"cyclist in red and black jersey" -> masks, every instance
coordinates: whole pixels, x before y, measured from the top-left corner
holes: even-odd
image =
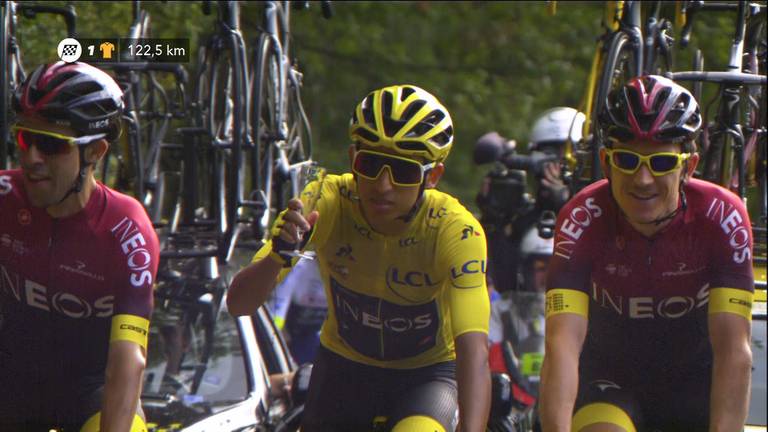
[[[612,431],[621,430],[702,431],[741,431],[746,417],[751,363],[750,326],[753,289],[751,228],[745,206],[736,195],[716,185],[691,178],[699,158],[693,143],[701,125],[698,103],[686,89],[665,78],[653,75],[636,78],[611,93],[598,121],[608,140],[601,152],[602,168],[607,178],[580,191],[559,213],[553,256],[548,271],[547,290],[546,351],[542,373],[541,416],[544,431]]]
[[[13,103],[16,119],[11,129],[19,150],[20,169],[0,172],[0,381],[0,430],[38,431],[58,427],[66,430],[111,431],[146,430],[137,412],[142,377],[145,366],[149,317],[153,307],[152,288],[158,264],[158,239],[142,205],[134,199],[114,191],[94,179],[94,167],[119,135],[124,93],[107,73],[87,64],[59,62],[38,67],[15,93]]]

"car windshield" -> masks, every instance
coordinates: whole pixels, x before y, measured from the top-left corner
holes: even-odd
[[[213,295],[204,294],[193,302],[168,301],[156,298],[156,304],[151,321],[148,348],[148,358],[142,397],[145,407],[154,400],[158,403],[179,405],[190,412],[190,416],[196,413],[202,416],[215,412],[217,407],[223,407],[246,399],[248,391],[247,367],[240,336],[236,322],[225,310],[213,307]]]

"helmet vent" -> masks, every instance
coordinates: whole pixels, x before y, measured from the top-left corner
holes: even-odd
[[[374,143],[379,141],[379,137],[375,134],[366,129],[362,128],[357,128],[354,133],[364,140],[370,142],[375,142]]]
[[[436,144],[441,147],[447,145],[450,141],[453,134],[453,129],[450,125],[447,129],[432,137],[430,141]]]
[[[405,122],[406,122],[415,116],[418,112],[425,104],[426,102],[422,100],[418,100],[408,106],[400,118]]]
[[[364,123],[371,126],[375,125],[375,119],[372,107],[372,102],[373,96],[371,93],[365,100],[363,104],[362,115],[363,113]]]
[[[422,151],[428,154],[428,148],[422,143],[418,141],[402,140],[396,142],[396,145],[399,149],[412,152],[417,151]]]
[[[434,126],[438,125],[445,117],[444,113],[438,110],[434,110],[422,120],[422,123],[425,123]]]
[[[400,96],[400,101],[405,101],[411,94],[415,93],[415,89],[414,88],[405,86],[404,88],[403,86]]]
[[[72,72],[62,73],[53,77],[51,81],[47,83],[46,88],[47,91],[54,89],[63,83],[71,78],[79,74],[73,70]]]

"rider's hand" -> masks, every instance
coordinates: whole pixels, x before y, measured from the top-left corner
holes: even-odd
[[[270,231],[272,243],[272,250],[283,258],[291,259],[284,252],[292,252],[298,250],[306,244],[304,236],[309,232],[319,216],[318,212],[314,211],[305,218],[302,213],[303,205],[299,199],[293,198],[288,203],[288,207],[278,215]]]
[[[549,162],[544,164],[543,169],[543,174],[540,183],[539,198],[551,203],[554,208],[558,209],[569,199],[569,191],[567,186],[562,179],[560,164],[555,162]]]
[[[566,186],[561,178],[561,171],[559,163],[551,162],[544,163],[543,176],[541,180],[542,185],[548,188],[548,189],[555,190]]]

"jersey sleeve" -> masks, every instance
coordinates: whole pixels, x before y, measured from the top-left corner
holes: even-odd
[[[710,247],[710,283],[709,313],[724,312],[735,313],[751,320],[751,309],[754,286],[753,268],[752,264],[753,244],[752,229],[748,213],[744,204],[735,194],[722,190],[722,193],[711,198],[705,213],[712,233]]]
[[[110,334],[110,342],[117,340],[126,340],[134,342],[146,348],[149,325],[149,319],[153,309],[153,289],[159,262],[159,242],[155,231],[142,207],[137,202],[135,208],[113,228],[113,234],[120,233],[120,241],[116,241],[114,254],[116,259],[114,276],[115,290],[115,305]]]
[[[448,275],[449,281],[446,286],[453,335],[454,339],[464,333],[471,332],[480,332],[488,334],[490,315],[490,303],[485,276],[487,265],[485,233],[477,220],[467,213],[461,214],[448,223],[441,235],[441,241],[438,245],[440,264]]]
[[[596,236],[596,226],[599,220],[605,214],[605,209],[598,205],[595,197],[587,194],[578,194],[559,211],[554,236],[553,254],[548,264],[547,275],[546,316],[561,313],[574,313],[588,317],[588,305],[589,283],[591,275],[591,255],[589,245]]]

